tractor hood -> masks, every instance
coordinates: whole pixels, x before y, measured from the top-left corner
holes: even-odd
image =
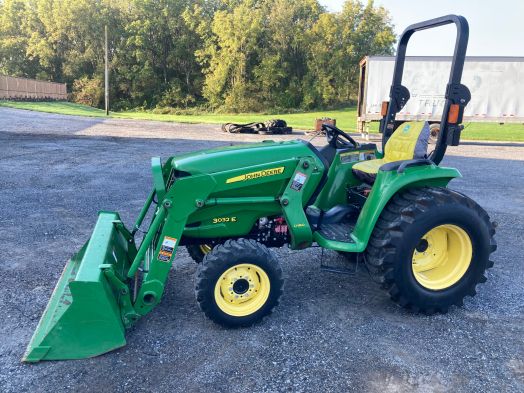
[[[266,141],[261,143],[232,146],[228,146],[195,152],[177,156],[171,157],[171,164],[174,169],[195,175],[203,173],[207,174],[221,172],[244,167],[267,164],[274,162],[310,155],[312,151],[307,142],[300,140],[278,142]]]

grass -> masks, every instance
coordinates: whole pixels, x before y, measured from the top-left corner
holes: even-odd
[[[197,123],[220,124],[229,122],[238,123],[245,123],[263,121],[273,118],[283,118],[293,128],[304,130],[312,130],[315,118],[328,117],[337,118],[337,123],[340,127],[352,130],[356,128],[356,108],[349,108],[349,109],[320,112],[310,112],[287,114],[218,114],[208,113],[192,115],[185,114],[181,115],[163,114],[159,114],[148,111],[137,111],[115,112],[110,113],[111,118],[133,119],[189,123]],[[78,104],[66,102],[30,102],[8,101],[0,101],[0,106],[5,106],[20,109],[24,109],[52,113],[68,115],[75,115],[97,117],[106,117],[104,110],[94,108]]]
[[[293,128],[301,130],[312,130],[315,118],[327,117],[336,118],[338,127],[350,131],[356,131],[356,108],[352,107],[347,109],[286,114],[217,114],[209,113],[190,115],[157,114],[147,111],[110,112],[110,118],[146,120],[188,123],[197,123],[220,124],[228,122],[241,123],[263,121],[273,118],[282,118]],[[463,133],[463,139],[476,140],[507,141],[517,141],[524,142],[524,124],[476,123],[468,123]],[[66,102],[32,102],[0,101],[0,106],[67,115],[73,115],[105,118],[105,112],[102,110],[78,104]],[[372,123],[371,132],[378,132],[378,123]]]

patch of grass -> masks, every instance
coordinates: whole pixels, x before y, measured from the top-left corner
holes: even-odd
[[[500,141],[505,141],[524,142],[524,124],[506,123],[507,124],[491,123],[467,123],[462,133],[462,139],[475,140]]]
[[[19,109],[31,110],[35,111],[59,114],[98,117],[105,117],[105,111],[87,106],[68,102],[32,102],[10,101],[0,101],[0,106],[4,106]]]
[[[315,118],[328,117],[337,118],[337,124],[340,128],[351,132],[356,130],[356,108],[352,107],[347,109],[283,114],[257,114],[253,113],[239,114],[216,114],[212,113],[186,114],[163,114],[146,111],[111,112],[109,117],[113,118],[190,123],[197,123],[220,124],[228,122],[243,123],[263,121],[273,118],[282,118],[293,128],[301,130],[313,130]],[[524,124],[476,123],[468,123],[463,133],[463,139],[476,140],[507,141],[517,141],[524,142]],[[0,101],[1,106],[67,115],[72,115],[96,117],[105,117],[105,111],[98,109],[78,104],[66,102],[32,102]],[[378,132],[378,123],[372,123],[370,129],[372,133]]]
[[[156,114],[149,112],[124,112],[111,114],[115,117],[122,118],[179,122],[221,124],[230,122],[235,123],[239,123],[262,122],[271,119],[282,118],[292,127],[301,130],[313,130],[315,118],[329,117],[337,119],[337,125],[342,128],[350,130],[356,130],[356,108],[347,108],[349,109],[326,111],[321,111],[297,113],[285,114],[258,114],[254,113],[238,114],[218,114],[208,113],[191,115],[181,114],[177,115],[165,114]]]
[[[114,118],[146,120],[191,123],[197,123],[220,124],[228,122],[243,123],[264,121],[274,118],[283,118],[293,128],[304,130],[310,130],[314,128],[314,122],[316,118],[327,117],[336,118],[339,127],[352,131],[356,129],[356,108],[349,108],[340,110],[308,112],[285,114],[257,114],[253,113],[241,114],[225,114],[201,113],[193,115],[189,114],[166,114],[154,113],[151,111],[135,111],[111,112],[109,117]],[[67,115],[73,115],[97,117],[105,117],[105,111],[103,110],[69,102],[30,102],[8,101],[0,101],[1,106]]]

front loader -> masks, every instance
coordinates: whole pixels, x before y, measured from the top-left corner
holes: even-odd
[[[463,111],[470,99],[469,89],[460,83],[468,38],[468,24],[463,17],[450,15],[409,26],[400,38],[389,102],[383,104],[382,149],[372,144],[360,144],[335,126],[323,125],[328,144],[319,150],[306,141],[265,142],[203,151],[171,157],[162,164],[159,158],[152,159],[153,188],[132,229],[127,229],[117,213],[101,211],[91,238],[67,264],[23,358],[25,362],[92,357],[125,345],[125,332],[161,301],[167,277],[179,246],[185,246],[197,263],[196,299],[206,316],[225,327],[250,326],[269,314],[278,303],[283,289],[282,269],[271,248],[287,245],[292,249],[306,249],[314,244],[348,255],[362,255],[368,269],[396,303],[413,311],[428,314],[447,311],[452,305],[461,305],[465,296],[474,296],[477,284],[485,281],[485,270],[493,265],[488,258],[496,248],[493,226],[486,212],[467,196],[446,188],[449,182],[461,175],[456,169],[439,166],[448,145],[459,145]],[[409,90],[401,84],[407,43],[414,32],[451,23],[456,25],[458,34],[438,140],[433,151],[428,153],[429,126],[423,122],[402,123],[395,118],[409,99]],[[135,242],[135,237],[149,213],[152,218],[140,243]]]

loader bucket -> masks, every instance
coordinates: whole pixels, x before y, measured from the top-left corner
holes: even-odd
[[[99,355],[125,345],[125,328],[122,321],[118,293],[111,286],[100,267],[103,264],[110,264],[119,277],[125,277],[134,245],[130,244],[115,225],[120,219],[117,213],[101,212],[91,237],[78,253],[69,260],[59,280],[23,357],[22,362],[36,362],[42,360],[80,359]]]

